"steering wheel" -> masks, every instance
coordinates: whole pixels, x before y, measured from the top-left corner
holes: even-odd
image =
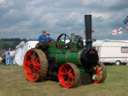
[[[69,36],[67,34],[63,33],[59,35],[56,41],[56,47],[59,48],[67,48],[69,43],[71,42],[71,40]]]

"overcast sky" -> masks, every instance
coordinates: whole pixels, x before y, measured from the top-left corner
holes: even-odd
[[[124,27],[123,21],[124,19],[128,14],[128,0],[0,0],[0,38],[10,38],[14,37],[29,38],[35,38],[40,34],[42,30],[47,30],[52,33],[50,34],[54,37],[55,37],[61,33],[65,33],[64,32],[68,34],[73,33],[79,34],[84,37],[84,15],[87,14],[92,14],[93,16],[93,30],[96,30],[93,34],[94,38],[99,39],[128,39],[128,33],[126,30],[122,30],[124,31],[122,35],[112,36],[111,33],[114,28],[121,27],[119,26]]]

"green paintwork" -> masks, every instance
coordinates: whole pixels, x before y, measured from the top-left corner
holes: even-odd
[[[80,58],[79,54],[81,50],[78,50],[72,51],[67,48],[62,48],[64,49],[58,48],[57,49],[54,43],[53,43],[51,44],[50,44],[48,49],[48,53],[50,57],[54,58],[57,64],[63,64],[69,62],[79,65],[80,65]]]

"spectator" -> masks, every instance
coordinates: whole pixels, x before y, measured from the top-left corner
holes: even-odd
[[[10,52],[10,56],[11,60],[10,59],[10,64],[14,64],[15,51],[13,48]]]
[[[5,64],[9,65],[11,62],[10,49],[9,47],[9,49],[5,51]]]

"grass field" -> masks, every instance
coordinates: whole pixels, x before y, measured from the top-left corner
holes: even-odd
[[[24,78],[22,71],[22,67],[21,67],[14,65],[0,65],[0,96],[128,96],[128,66],[107,66],[107,70],[108,74],[107,78],[105,82],[101,84],[97,84],[81,85],[75,88],[69,89],[65,89],[60,86],[59,87],[59,83],[54,81],[46,81],[38,83],[33,83],[27,82]]]

